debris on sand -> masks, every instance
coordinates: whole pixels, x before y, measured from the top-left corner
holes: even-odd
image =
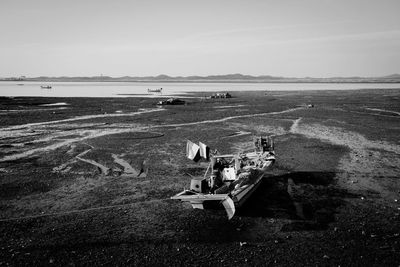
[[[169,98],[171,99],[163,100],[158,102],[157,105],[184,105],[186,102],[180,99],[174,98]]]
[[[249,244],[246,242],[239,242],[240,247],[246,246]]]
[[[210,95],[212,96],[205,97],[208,98],[216,99],[219,98],[232,98],[232,95],[227,92],[225,93],[217,93]]]

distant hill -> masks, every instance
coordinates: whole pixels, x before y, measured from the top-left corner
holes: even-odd
[[[382,78],[391,79],[400,79],[400,74],[393,74],[391,75],[385,76]]]
[[[1,78],[0,81],[31,81],[54,82],[133,82],[235,82],[258,83],[337,83],[400,83],[400,74],[395,74],[379,77],[338,77],[320,78],[306,77],[302,78],[284,77],[277,77],[268,75],[256,76],[237,74],[216,75],[204,76],[189,76],[183,77],[181,76],[173,77],[163,74],[156,76],[135,77],[133,76],[114,77],[106,76],[95,76],[87,77],[83,76],[79,77],[69,77],[65,76],[59,77],[49,77],[45,76],[35,77]]]

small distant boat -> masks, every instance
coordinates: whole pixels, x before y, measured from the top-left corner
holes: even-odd
[[[158,88],[156,89],[148,89],[146,90],[150,93],[161,93],[162,92],[162,88]]]
[[[16,84],[19,86],[23,86],[25,84],[21,83]]]
[[[39,86],[43,89],[50,89],[53,87],[49,85],[45,85],[43,86]]]

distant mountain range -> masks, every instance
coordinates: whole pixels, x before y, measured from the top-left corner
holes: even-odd
[[[286,77],[278,77],[266,75],[259,76],[255,76],[239,74],[228,74],[226,75],[194,76],[179,76],[173,77],[165,75],[138,77],[131,76],[115,77],[106,76],[78,77],[68,77],[64,76],[60,77],[49,77],[45,76],[35,77],[27,77],[23,76],[17,78],[13,77],[7,78],[0,78],[0,81],[30,81],[53,82],[232,82],[239,83],[237,82],[250,83],[400,83],[400,74],[395,74],[379,77],[338,77],[320,78],[306,77],[302,78]]]

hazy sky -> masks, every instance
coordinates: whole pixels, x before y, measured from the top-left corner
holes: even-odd
[[[298,77],[367,76],[379,76],[400,72],[400,0],[284,0],[266,1],[246,0],[237,1],[201,0],[196,1],[186,0],[130,0],[64,0],[0,0],[0,77],[25,75],[30,76],[89,76],[102,74],[112,76],[139,76],[165,74],[175,76],[222,74],[234,73]]]

